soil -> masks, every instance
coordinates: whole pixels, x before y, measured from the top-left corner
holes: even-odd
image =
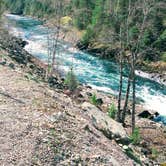
[[[0,122],[1,126],[0,131],[0,165],[46,165],[120,165],[127,166],[134,165],[134,161],[127,157],[120,146],[113,140],[110,140],[104,136],[101,132],[97,131],[83,114],[81,109],[67,96],[61,92],[49,88],[46,83],[35,80],[33,76],[27,77],[27,73],[26,68],[22,69],[19,64],[7,57],[5,52],[1,53],[3,56],[0,62],[7,62],[0,66]],[[13,64],[12,68],[9,64]]]

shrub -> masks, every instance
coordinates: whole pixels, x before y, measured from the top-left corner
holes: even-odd
[[[73,68],[71,68],[71,70],[67,73],[66,78],[64,83],[65,83],[66,86],[67,84],[68,89],[72,91],[73,91],[77,88],[78,84],[78,83],[77,79],[73,71]]]
[[[155,159],[158,157],[158,152],[156,148],[152,148],[152,158]]]
[[[87,27],[87,28],[82,38],[81,43],[85,45],[88,45],[93,38],[94,38],[95,34],[95,32],[92,26],[91,26]]]
[[[133,150],[129,148],[130,149],[125,150],[125,152],[129,158],[130,158],[140,165],[142,165],[142,164],[139,158],[136,154],[134,154]]]
[[[116,114],[117,110],[115,104],[114,103],[112,104],[111,105],[108,110],[108,115],[113,119],[115,119]]]
[[[164,52],[161,57],[161,60],[165,62],[166,62],[166,52]]]
[[[137,126],[134,130],[134,131],[130,137],[130,139],[134,145],[136,145],[140,143],[141,139],[140,132],[140,130]]]
[[[96,94],[93,94],[90,99],[90,102],[96,106],[98,105]]]

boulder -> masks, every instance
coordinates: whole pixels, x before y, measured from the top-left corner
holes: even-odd
[[[14,63],[10,63],[8,66],[12,69],[15,69],[15,67]]]
[[[90,97],[93,95],[92,93],[88,92],[86,92],[86,95]]]
[[[148,111],[146,110],[137,115],[140,117],[143,118],[148,118],[152,117],[152,114]]]
[[[82,108],[85,112],[90,118],[95,128],[103,132],[103,134],[107,137],[111,139],[115,139],[117,141],[124,143],[129,143],[129,139],[125,130],[120,123],[119,123],[112,119],[105,113],[101,111],[95,106],[87,102],[85,102],[82,104]]]
[[[103,102],[102,98],[97,98],[97,102],[96,100],[97,104],[97,105],[101,106],[103,103]]]
[[[145,110],[143,111],[142,112],[138,114],[138,117],[142,118],[146,118],[152,120],[153,120],[160,115],[159,114],[158,112],[153,113],[155,112],[151,112],[147,110]]]
[[[50,87],[59,89],[63,89],[64,87],[62,83],[58,78],[54,76],[50,76],[48,79],[48,82]]]
[[[92,89],[92,87],[88,85],[86,85],[85,88],[90,89]]]

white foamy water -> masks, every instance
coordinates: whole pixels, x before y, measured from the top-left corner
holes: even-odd
[[[166,95],[164,95],[160,93],[156,92],[155,95],[152,95],[149,88],[144,86],[140,92],[137,92],[137,97],[139,97],[141,98],[145,101],[144,106],[146,108],[150,110],[158,111],[161,115],[166,115]]]
[[[40,43],[35,41],[27,40],[28,44],[28,45],[25,46],[25,50],[31,53],[32,54],[36,54],[34,53],[39,52],[41,54],[47,55],[47,45],[43,43]]]
[[[161,80],[159,77],[158,79],[159,75],[157,76],[155,73],[154,75],[138,70],[135,71],[136,75],[137,75],[141,77],[146,78],[153,81],[158,82],[160,84],[166,85],[166,84],[163,80],[165,79]]]
[[[104,87],[100,87],[92,84],[88,84],[86,85],[90,86],[94,89],[105,92],[106,93],[115,94],[113,95],[118,95],[118,93],[114,91],[110,88]]]

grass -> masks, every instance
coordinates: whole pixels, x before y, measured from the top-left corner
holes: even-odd
[[[25,78],[29,79],[28,80],[28,81],[32,80],[38,83],[39,83],[39,80],[31,74],[30,73],[26,73],[28,74],[25,74]]]
[[[97,101],[97,97],[96,94],[93,94],[90,99],[90,101],[93,105],[97,106],[98,105]]]
[[[115,119],[115,118],[117,111],[115,104],[114,103],[112,104],[111,105],[108,109],[108,114],[110,118]]]
[[[140,129],[137,127],[133,130],[135,131],[131,134],[130,139],[132,143],[132,144],[137,145],[140,143],[141,139],[140,133]]]
[[[152,150],[152,159],[156,159],[158,157],[159,153],[156,148],[153,147]]]
[[[142,165],[142,164],[140,160],[134,153],[131,149],[126,149],[128,150],[125,150],[126,155],[137,163],[141,165]]]

